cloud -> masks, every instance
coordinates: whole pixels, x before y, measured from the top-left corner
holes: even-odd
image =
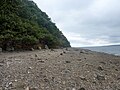
[[[76,46],[100,45],[111,44],[119,43],[120,41],[120,20],[119,15],[120,17],[120,4],[119,6],[120,0],[34,0],[41,9],[46,12],[51,17],[53,22],[55,22],[59,29],[61,30],[71,43],[71,45],[75,47]]]

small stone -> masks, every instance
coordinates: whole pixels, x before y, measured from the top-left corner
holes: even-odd
[[[66,61],[66,63],[70,63],[70,61]]]
[[[114,70],[118,71],[120,70],[116,69]]]
[[[72,90],[76,90],[74,87]]]
[[[79,58],[76,60],[81,61],[81,59]]]
[[[107,63],[103,62],[99,62],[105,65]]]
[[[120,77],[118,77],[117,80],[120,80]]]
[[[65,84],[65,81],[63,81],[63,84]]]
[[[40,50],[43,48],[39,47],[37,48]]]
[[[0,67],[1,67],[5,64],[0,63]]]
[[[28,70],[28,75],[30,73]]]
[[[64,49],[67,51],[68,51],[68,48]]]
[[[63,51],[64,54],[67,52]]]
[[[25,90],[30,90],[28,86]]]
[[[46,78],[43,80],[46,82],[50,81]]]
[[[104,70],[101,65],[100,67],[99,65],[98,70],[102,70],[100,71]]]
[[[7,47],[6,50],[9,51],[14,51],[14,47]]]
[[[12,87],[12,82],[11,83],[10,81],[9,86]]]
[[[0,63],[4,63],[4,60],[3,60],[1,61],[0,62]]]
[[[77,89],[80,90],[85,90],[85,88],[81,87],[83,88]]]
[[[2,48],[0,48],[0,52],[2,52]]]
[[[81,76],[80,75],[80,79],[84,81],[88,81],[87,80],[85,77]]]
[[[60,55],[63,55],[63,53],[60,53]]]
[[[46,62],[43,60],[38,61],[41,63],[42,63]]]
[[[37,53],[36,55],[35,53],[35,57],[38,57]]]
[[[32,51],[34,51],[34,48],[29,49]]]
[[[101,75],[97,75],[97,77],[95,77],[99,80],[105,80],[105,76]]]
[[[18,80],[15,80],[16,83]]]
[[[33,87],[28,90],[37,90],[37,88],[35,87]]]
[[[45,44],[45,49],[49,49],[50,48],[46,45]]]
[[[32,69],[32,67],[29,67],[29,69]]]
[[[85,50],[81,50],[80,53],[85,53]]]
[[[51,49],[51,51],[56,51],[53,49]]]

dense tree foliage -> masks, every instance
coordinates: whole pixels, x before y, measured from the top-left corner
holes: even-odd
[[[46,45],[51,48],[65,47],[69,47],[70,45],[70,44],[66,38],[62,33],[51,20],[46,13],[41,11],[33,1],[27,0],[0,0],[0,48],[1,46],[4,50],[9,47],[13,47],[16,49],[24,49],[35,48],[38,46],[44,47]]]

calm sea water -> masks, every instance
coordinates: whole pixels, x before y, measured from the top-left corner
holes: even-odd
[[[94,51],[107,53],[111,54],[118,55],[120,56],[120,45],[113,45],[109,46],[105,46],[93,47],[83,47],[84,49],[88,49]]]

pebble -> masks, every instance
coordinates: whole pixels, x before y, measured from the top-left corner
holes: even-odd
[[[37,88],[35,87],[33,87],[28,90],[37,90]]]
[[[60,53],[60,55],[63,55],[63,53]]]
[[[102,66],[100,66],[99,65],[98,70],[102,70],[100,71],[104,70]]]
[[[32,51],[34,51],[34,48],[29,49]]]
[[[35,57],[38,57],[37,53],[36,55],[35,53]]]
[[[85,90],[85,88],[81,87],[83,88],[77,89],[80,90]]]
[[[70,63],[70,61],[66,61],[66,63]]]
[[[28,86],[25,90],[30,90]]]
[[[87,79],[85,77],[81,76],[80,77],[81,80],[87,81]]]
[[[76,90],[74,87],[72,90]]]
[[[98,75],[96,76],[97,80],[105,80],[105,76],[101,75]]]

